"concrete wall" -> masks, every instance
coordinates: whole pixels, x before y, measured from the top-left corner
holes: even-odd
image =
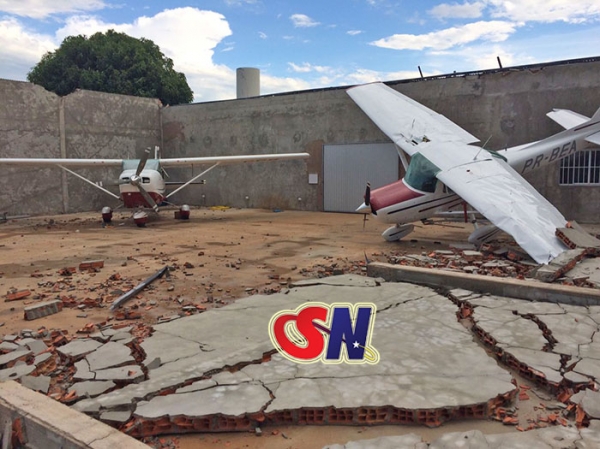
[[[208,185],[194,185],[172,197],[173,202],[196,205],[318,210],[323,208],[323,145],[390,142],[350,99],[343,87],[226,101],[161,108],[157,100],[85,91],[79,91],[61,99],[39,87],[26,83],[0,80],[0,157],[94,157],[115,158],[138,157],[145,147],[161,145],[164,157],[305,152],[312,154],[310,160],[248,164],[219,167],[205,175]],[[388,84],[449,118],[485,142],[489,138],[487,147],[496,150],[545,137],[562,129],[544,115],[553,108],[565,108],[591,116],[600,105],[600,60],[589,60],[396,82]],[[105,205],[114,205],[117,201],[58,169],[3,169],[0,178],[0,211],[12,214],[57,213],[65,211],[98,210]],[[558,165],[528,175],[529,181],[570,219],[586,222],[597,222],[600,215],[600,187],[558,186]],[[169,169],[170,181],[184,181],[208,167]],[[95,169],[85,172],[95,181],[114,182],[119,170]],[[319,184],[308,184],[309,173],[318,173]]]
[[[134,158],[139,157],[145,148],[160,145],[160,104],[158,100],[86,91],[77,91],[68,96],[61,98],[36,85],[23,82],[0,80],[0,94],[3,100],[0,104],[0,157]],[[115,205],[119,203],[95,188],[57,168],[31,168],[3,167],[0,179],[0,212],[6,212],[10,215],[55,213],[98,210],[105,205]],[[77,170],[81,174],[106,184],[116,183],[120,169],[95,168],[91,170]],[[117,186],[108,188],[117,194]]]
[[[308,151],[313,155],[309,161],[257,165],[250,168],[234,167],[218,168],[207,176],[208,185],[193,187],[179,198],[196,205],[203,194],[207,205],[225,204],[240,207],[275,207],[322,210],[323,201],[322,150],[324,144],[372,143],[389,141],[352,101],[342,88],[337,88],[230,101],[179,106],[163,110],[165,156]],[[496,150],[543,138],[562,129],[544,115],[554,108],[565,108],[591,116],[600,105],[600,62],[593,61],[531,68],[510,69],[387,84],[446,116],[488,144],[487,148]],[[531,174],[528,179],[561,210],[567,218],[587,222],[597,221],[600,211],[600,187],[558,187],[558,165]],[[319,185],[308,185],[308,173],[319,172]]]

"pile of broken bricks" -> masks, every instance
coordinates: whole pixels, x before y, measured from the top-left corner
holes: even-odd
[[[47,395],[58,401],[69,404],[82,397],[92,397],[140,380],[146,377],[148,366],[141,365],[144,355],[138,343],[151,334],[152,329],[140,323],[121,323],[112,325],[104,323],[104,325],[87,325],[85,331],[94,331],[82,337],[69,336],[66,331],[56,330],[48,331],[44,326],[36,331],[23,329],[18,335],[5,335],[0,346],[0,381],[15,380],[32,389]],[[110,421],[110,417],[105,417],[105,421]]]

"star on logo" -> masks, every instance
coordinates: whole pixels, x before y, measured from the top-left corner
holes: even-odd
[[[353,344],[353,346],[355,349],[359,348],[360,345],[359,344],[356,340]]]

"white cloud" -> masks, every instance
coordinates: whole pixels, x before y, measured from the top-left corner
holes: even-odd
[[[45,53],[55,50],[57,46],[52,37],[47,35],[37,34],[26,29],[17,19],[11,18],[0,20],[0,66],[2,67],[3,77],[16,80],[25,80],[26,75],[39,61]]]
[[[514,23],[501,21],[491,21],[489,22],[481,21],[458,27],[454,27],[421,35],[402,34],[398,34],[372,42],[371,44],[378,47],[387,48],[398,50],[423,50],[429,48],[437,50],[443,50],[481,40],[495,42],[506,40],[509,36],[515,32],[518,25]]]
[[[600,1],[596,0],[487,0],[492,7],[492,17],[506,19],[521,22],[521,21],[542,22],[556,22],[560,21],[570,23],[577,23],[597,21],[600,20]]]
[[[347,34],[353,36],[358,35],[363,33],[363,31],[359,30],[351,30],[347,31]]]
[[[0,11],[14,15],[39,19],[58,14],[79,13],[89,11],[94,11],[102,9],[108,5],[102,0],[0,0]]]
[[[263,32],[260,32],[258,33],[260,38],[262,39],[266,39],[268,38],[267,34]]]
[[[454,3],[450,4],[446,3],[442,3],[427,11],[431,15],[439,19],[462,18],[478,18],[482,16],[482,13],[486,5],[482,2],[478,2],[470,3],[466,2],[461,4]]]
[[[300,28],[313,27],[318,26],[320,23],[314,20],[308,16],[303,14],[293,14],[290,18],[294,25],[294,27]]]
[[[332,69],[330,67],[324,66],[313,65],[309,63],[304,63],[299,65],[289,62],[288,64],[293,71],[299,73],[312,73],[310,72],[324,73],[331,72]]]

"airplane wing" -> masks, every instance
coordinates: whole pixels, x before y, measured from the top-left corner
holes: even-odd
[[[217,164],[222,165],[249,162],[271,161],[278,160],[303,159],[309,157],[309,153],[282,153],[280,154],[242,155],[228,156],[200,157],[160,159],[160,165],[164,167],[170,167],[188,165]],[[128,159],[80,159],[58,158],[0,158],[0,165],[38,166],[43,167],[62,165],[60,166],[73,168],[82,167],[87,167],[110,166],[121,167],[123,162]]]
[[[590,120],[589,118],[585,116],[569,110],[561,109],[552,109],[554,110],[546,114],[550,118],[561,126],[566,129],[570,129],[580,125]]]
[[[481,148],[455,143],[445,143],[441,145],[430,144],[423,147],[420,153],[441,170],[435,176],[497,226],[512,236],[515,240],[537,263],[545,264],[567,249],[555,235],[556,228],[566,226],[566,220],[559,211],[501,158],[493,156]]]
[[[14,165],[47,167],[60,165],[66,167],[93,167],[102,166],[119,167],[122,165],[123,159],[80,159],[58,158],[0,158],[0,165]]]
[[[423,143],[450,142],[456,142],[466,144],[478,142],[478,139],[442,115],[437,113],[389,87],[382,83],[371,83],[347,89],[347,93],[377,126],[397,145],[409,155],[415,154]]]
[[[171,167],[187,165],[218,164],[220,165],[242,163],[267,161],[299,159],[304,159],[309,157],[309,153],[281,153],[279,154],[240,155],[230,156],[200,157],[178,158],[172,158],[160,159],[161,166],[166,168]]]

